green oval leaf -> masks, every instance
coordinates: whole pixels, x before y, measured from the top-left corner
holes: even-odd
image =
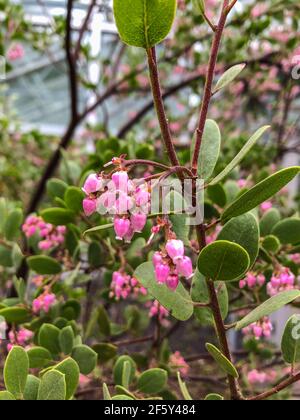
[[[264,180],[242,195],[227,208],[224,212],[221,217],[222,221],[225,222],[230,219],[241,215],[246,213],[255,208],[260,204],[274,196],[278,192],[286,185],[296,176],[300,173],[300,167],[298,166],[284,169],[272,175]]]
[[[66,399],[69,400],[75,393],[77,389],[79,382],[80,373],[78,365],[72,358],[68,358],[63,361],[54,367],[55,370],[65,375],[66,387]]]
[[[40,379],[32,375],[28,375],[24,392],[24,400],[29,401],[35,401],[37,400],[39,387],[41,382]]]
[[[152,296],[160,302],[162,306],[166,308],[174,318],[183,321],[188,320],[192,316],[194,308],[189,295],[181,283],[175,292],[168,289],[166,285],[159,285],[155,278],[154,268],[152,263],[148,262],[141,265],[135,270],[134,276],[148,291]]]
[[[293,315],[287,322],[282,339],[281,346],[283,357],[285,361],[290,364],[294,364],[300,362],[300,315]]]
[[[218,348],[213,345],[207,342],[206,347],[207,350],[219,366],[224,372],[230,375],[235,378],[236,378],[240,377],[235,367],[228,359]]]
[[[85,345],[79,345],[75,347],[74,346],[72,353],[72,357],[77,363],[79,367],[80,371],[83,375],[87,375],[91,373],[96,367],[97,363],[97,353],[89,347]]]
[[[177,376],[180,389],[183,396],[185,400],[193,400],[193,399],[190,394],[187,387],[186,383],[182,380],[180,373],[181,372],[177,372]]]
[[[65,192],[68,187],[68,185],[63,181],[59,179],[53,178],[54,179],[50,179],[47,183],[46,189],[49,196],[54,199],[57,197],[63,199],[64,197]]]
[[[225,169],[210,182],[210,185],[214,185],[217,184],[225,178],[235,167],[239,165],[239,164],[249,152],[257,142],[262,136],[270,127],[271,126],[264,126],[257,131],[248,141],[241,150],[229,164]]]
[[[71,186],[66,189],[64,196],[64,200],[68,208],[69,209],[75,213],[78,214],[83,211],[82,203],[85,196],[83,192],[80,188]]]
[[[39,274],[44,275],[55,275],[61,273],[62,269],[61,265],[54,259],[50,257],[46,256],[35,256],[31,257],[30,256],[27,260],[27,261],[29,268]]]
[[[50,352],[46,348],[40,347],[32,347],[34,348],[30,348],[27,352],[29,359],[30,368],[44,368],[49,365],[52,361],[53,359]]]
[[[266,301],[258,307],[237,323],[236,328],[238,330],[242,329],[253,323],[254,323],[266,316],[267,316],[273,313],[300,297],[300,291],[294,290],[286,291],[272,297]]]
[[[260,234],[258,222],[255,216],[251,212],[246,214],[238,217],[231,220],[224,226],[222,230],[218,236],[218,240],[227,240],[238,244],[244,248],[248,252],[250,259],[250,267],[252,267],[256,260],[259,252],[259,244]]]
[[[261,236],[263,237],[269,235],[272,231],[274,226],[280,221],[281,217],[279,210],[275,208],[272,208],[264,214],[262,218],[261,217],[260,226]]]
[[[20,235],[20,229],[23,219],[23,214],[22,210],[18,209],[15,209],[9,214],[4,227],[4,234],[6,238],[9,241],[11,241]]]
[[[290,244],[295,245],[300,243],[300,219],[298,218],[288,218],[277,223],[272,230],[272,235],[276,236],[282,244]]]
[[[41,216],[46,223],[50,223],[57,226],[62,225],[66,225],[74,222],[74,216],[75,216],[73,211],[67,209],[56,207],[58,208],[51,208],[44,210],[41,212]]]
[[[245,273],[249,267],[250,261],[247,251],[239,245],[235,243],[227,241],[215,241],[215,242],[205,247],[201,252],[198,259],[198,269],[205,277],[215,281],[218,280],[228,281],[237,279]]]
[[[278,252],[281,246],[279,239],[275,236],[271,235],[269,235],[265,237],[262,243],[262,248],[270,252],[274,253]]]
[[[117,353],[117,347],[112,344],[108,343],[100,343],[92,346],[93,350],[97,353],[98,357],[98,361],[101,365],[116,357]]]
[[[40,346],[45,348],[54,356],[58,355],[60,353],[59,338],[60,331],[58,328],[51,324],[43,324],[41,328],[40,329],[38,337],[38,342]]]
[[[123,356],[119,357],[115,364],[113,372],[114,380],[115,384],[120,385],[122,385],[124,368],[126,361],[130,366],[130,375],[128,380],[130,385],[133,380],[135,376],[136,370],[136,365],[132,358],[128,356]]]
[[[16,401],[16,397],[15,399],[14,395],[7,391],[1,391],[0,394],[0,401]]]
[[[66,326],[60,331],[59,336],[59,342],[61,350],[65,355],[69,355],[72,351],[74,344],[74,340],[75,338],[73,330],[71,326]]]
[[[197,269],[193,279],[191,291],[191,295],[193,302],[205,303],[209,302],[209,294],[208,289],[205,278]],[[227,288],[225,282],[216,282],[215,286],[218,291],[218,299],[221,312],[223,320],[227,317],[229,308],[228,301],[228,293]],[[214,326],[214,318],[211,309],[207,308],[195,307],[194,312],[195,316],[202,326]]]
[[[0,310],[0,317],[6,318],[5,319],[7,323],[10,323],[17,324],[21,324],[29,320],[29,317],[30,313],[27,309],[20,307],[7,307],[9,308],[4,308]]]
[[[61,401],[66,399],[66,386],[65,375],[55,370],[51,370],[45,374],[42,378],[38,393],[38,397],[37,400],[42,401]]]
[[[127,44],[133,46],[145,48],[145,49],[150,48],[164,40],[170,31],[175,17],[177,3],[176,0],[114,0],[113,5],[116,23],[121,39]]]
[[[198,174],[201,179],[207,180],[212,174],[214,170],[219,157],[220,150],[221,144],[221,133],[219,127],[215,121],[208,119],[206,122],[201,145],[198,162]],[[195,143],[195,139],[192,146],[192,156],[194,151]]]
[[[150,369],[142,373],[138,380],[137,389],[141,392],[145,394],[156,394],[163,390],[167,383],[168,376],[166,371],[158,368],[153,368],[155,369]]]
[[[7,391],[14,395],[15,399],[22,399],[26,384],[27,379],[29,372],[29,361],[28,356],[25,350],[22,347],[14,346],[8,355],[5,363],[3,377],[4,375],[4,380]]]
[[[213,93],[215,93],[219,91],[224,88],[237,78],[241,72],[245,69],[246,65],[245,63],[243,64],[239,64],[234,66],[229,69],[222,75],[218,81],[214,90]]]
[[[223,401],[224,399],[225,398],[218,394],[208,394],[205,398],[206,401],[213,400],[221,400]]]

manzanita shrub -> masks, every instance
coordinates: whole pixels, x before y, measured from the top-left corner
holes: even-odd
[[[150,147],[143,157],[139,143],[112,139],[100,143],[107,160],[96,171],[86,168],[76,186],[54,177],[47,182],[48,199],[53,205],[45,207],[37,214],[23,215],[21,208],[2,198],[0,202],[0,258],[2,281],[8,288],[7,297],[0,302],[0,329],[4,358],[0,400],[70,400],[99,392],[104,400],[178,399],[233,400],[261,400],[269,398],[288,398],[290,389],[300,378],[297,365],[300,361],[299,317],[296,309],[299,305],[300,223],[296,207],[291,204],[285,187],[300,173],[300,166],[284,168],[273,166],[243,178],[238,176],[238,168],[267,133],[270,126],[256,127],[231,161],[220,170],[222,133],[217,122],[210,118],[211,105],[218,107],[220,94],[236,82],[246,67],[245,63],[238,63],[217,77],[216,69],[223,38],[227,36],[226,23],[237,1],[221,0],[217,18],[207,11],[210,1],[195,0],[193,13],[204,19],[213,35],[196,131],[190,140],[190,162],[181,159],[175,145],[164,104],[156,50],[172,29],[177,7],[177,0],[114,0],[114,14],[120,37],[129,46],[142,49],[147,61],[154,104],[165,154],[157,160]],[[180,342],[188,341],[192,325],[207,341],[203,355],[183,354],[168,340],[180,325]],[[284,330],[280,354],[270,340],[273,328],[270,315],[287,305],[295,309]],[[205,372],[203,388],[195,388],[190,381],[200,379],[192,371],[192,361],[209,361],[194,368]],[[241,353],[231,347],[233,333],[243,341],[244,349]],[[10,52],[11,60],[22,53],[16,45]],[[193,341],[192,349],[201,349],[200,343]],[[144,343],[148,348],[138,351]]]

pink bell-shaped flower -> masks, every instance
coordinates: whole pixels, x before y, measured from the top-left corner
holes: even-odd
[[[138,214],[133,214],[131,217],[131,222],[134,232],[141,233],[143,230],[147,222],[147,215],[142,213],[136,213]]]
[[[129,219],[123,218],[115,217],[114,222],[114,228],[116,235],[116,239],[119,240],[123,240],[124,238],[128,233],[131,225]]]
[[[83,200],[83,209],[86,216],[90,216],[96,212],[97,205],[97,201],[94,199],[87,198]]]
[[[166,245],[166,250],[170,258],[175,262],[182,258],[184,255],[184,245],[182,241],[173,239],[174,240],[169,240]]]
[[[192,262],[190,258],[186,256],[184,256],[176,262],[176,266],[178,274],[186,278],[187,279],[189,279],[193,277],[193,267]]]
[[[155,268],[155,273],[156,279],[159,284],[165,284],[170,274],[170,269],[169,265],[164,264],[160,263],[162,264],[157,264]]]

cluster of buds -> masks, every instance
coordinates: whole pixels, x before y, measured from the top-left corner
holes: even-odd
[[[171,355],[169,361],[171,367],[175,369],[181,373],[181,375],[186,377],[188,375],[190,367],[189,366],[179,351],[177,351]]]
[[[166,319],[169,317],[169,313],[167,309],[162,306],[157,300],[154,300],[150,307],[149,316],[151,318],[159,317],[158,318],[160,322],[163,326],[168,327],[169,323],[170,322]]]
[[[23,58],[25,54],[24,49],[22,45],[17,43],[12,45],[11,45],[7,53],[7,57],[9,61],[15,61]]]
[[[127,299],[132,294],[136,299],[139,295],[146,296],[148,291],[142,286],[139,283],[135,278],[121,271],[117,271],[113,273],[111,286],[111,290],[109,296],[110,298],[114,298],[117,300],[123,299]]]
[[[51,224],[47,223],[40,217],[34,215],[28,216],[25,222],[22,227],[23,232],[28,239],[36,235],[38,235],[41,240],[40,240],[38,245],[40,250],[45,251],[55,248],[63,244],[65,240],[66,228],[65,226],[55,226]]]
[[[247,287],[250,289],[252,289],[256,287],[261,287],[265,284],[266,280],[266,277],[262,274],[255,275],[253,272],[249,272],[246,276],[246,278],[241,280],[240,279],[239,285],[240,289],[245,289],[243,288]]]
[[[256,369],[249,372],[248,371],[247,377],[248,381],[251,385],[271,383],[277,378],[277,374],[276,371],[272,370],[269,372],[260,372]]]
[[[114,227],[117,240],[124,240],[129,244],[135,233],[141,233],[146,225],[150,204],[150,195],[148,183],[143,180],[130,181],[127,171],[121,170],[108,176],[104,174],[90,174],[85,183],[83,189],[87,197],[83,200],[83,209],[86,216],[90,216],[96,212],[103,215],[108,214],[113,215],[114,221]]]
[[[193,268],[191,259],[185,255],[184,243],[180,240],[175,239],[171,239],[167,241],[164,251],[156,252],[153,257],[153,262],[155,270],[155,275],[156,279],[159,284],[166,284],[170,290],[174,291],[178,288],[179,280],[180,276],[189,279],[193,277]]]
[[[33,332],[23,328],[22,327],[19,331],[15,331],[11,330],[8,335],[10,343],[7,346],[7,350],[10,351],[15,345],[19,346],[26,347],[30,341],[33,337]]]
[[[291,272],[289,268],[285,267],[281,267],[272,277],[270,281],[267,286],[267,292],[270,297],[274,296],[281,292],[289,290],[292,290],[298,287],[296,284],[296,279],[295,275]]]
[[[53,305],[56,303],[56,298],[55,294],[51,293],[50,294],[48,290],[44,290],[46,291],[38,297],[38,298],[33,301],[32,305],[32,309],[35,314],[38,314],[43,311],[43,312],[48,313]]]
[[[242,333],[246,336],[254,336],[254,338],[258,340],[265,337],[266,338],[270,338],[273,330],[273,326],[269,318],[268,317],[264,317],[263,319],[257,322],[250,325],[242,330]]]

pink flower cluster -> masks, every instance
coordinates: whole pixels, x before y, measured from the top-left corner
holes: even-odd
[[[183,376],[187,376],[190,368],[184,358],[179,351],[177,351],[171,355],[169,361],[172,368],[176,368]]]
[[[8,336],[10,341],[10,342],[7,347],[8,352],[9,351],[16,345],[20,346],[25,347],[28,343],[33,337],[33,332],[23,328],[22,328],[18,331],[10,331]]]
[[[257,322],[250,325],[242,330],[242,333],[246,336],[253,336],[258,340],[264,337],[266,338],[270,338],[273,330],[273,326],[269,318],[268,317],[264,317],[263,319]]]
[[[113,273],[111,286],[111,290],[109,296],[110,298],[114,298],[117,300],[123,299],[127,299],[132,293],[136,299],[139,295],[146,296],[148,291],[142,286],[139,283],[135,278],[123,272],[117,271]]]
[[[291,272],[289,268],[285,267],[282,267],[278,272],[273,275],[270,281],[267,285],[267,292],[270,297],[274,296],[281,292],[288,290],[292,290],[298,288],[296,284],[296,279],[295,275]]]
[[[55,294],[46,291],[36,299],[33,301],[32,305],[33,313],[38,314],[43,311],[43,312],[48,313],[53,305],[56,303],[56,298]]]
[[[168,327],[169,323],[167,320],[168,316],[169,318],[169,313],[167,309],[162,306],[157,300],[154,300],[150,309],[149,314],[150,318],[159,317],[159,320],[163,326]]]
[[[239,283],[239,285],[240,289],[244,289],[247,285],[248,287],[248,288],[252,289],[258,286],[258,287],[262,287],[265,284],[266,280],[265,276],[262,274],[255,275],[254,273],[250,272],[246,275],[246,278],[241,280]]]
[[[13,61],[15,61],[23,58],[25,54],[23,47],[21,44],[13,44],[9,49],[7,53],[7,56],[8,60]]]
[[[66,228],[65,226],[55,226],[51,224],[47,223],[40,217],[33,215],[28,216],[25,222],[22,227],[23,232],[27,238],[30,238],[37,234],[41,239],[38,246],[40,250],[45,251],[55,248],[63,244],[65,240]]]
[[[270,383],[274,382],[277,377],[277,373],[273,370],[269,372],[260,372],[256,369],[249,372],[248,371],[247,377],[248,381],[251,385],[262,384]]]
[[[292,254],[289,256],[290,260],[294,262],[295,264],[300,265],[300,254],[298,253],[296,254]]]
[[[179,277],[181,276],[189,280],[193,275],[193,267],[191,259],[185,255],[184,243],[180,240],[175,239],[171,239],[166,242],[165,251],[156,252],[153,257],[153,262],[155,270],[155,275],[156,279],[159,284],[166,284],[170,290],[175,291],[179,284]]]
[[[149,213],[150,197],[149,186],[144,180],[140,181],[134,181],[130,180],[127,171],[116,171],[107,179],[105,175],[91,174],[85,182],[83,189],[87,197],[83,201],[83,208],[86,216],[90,216],[96,212],[104,215],[108,213],[114,215],[114,227],[117,240],[124,240],[130,243],[135,233],[141,233],[145,226],[147,221],[147,214]]]

